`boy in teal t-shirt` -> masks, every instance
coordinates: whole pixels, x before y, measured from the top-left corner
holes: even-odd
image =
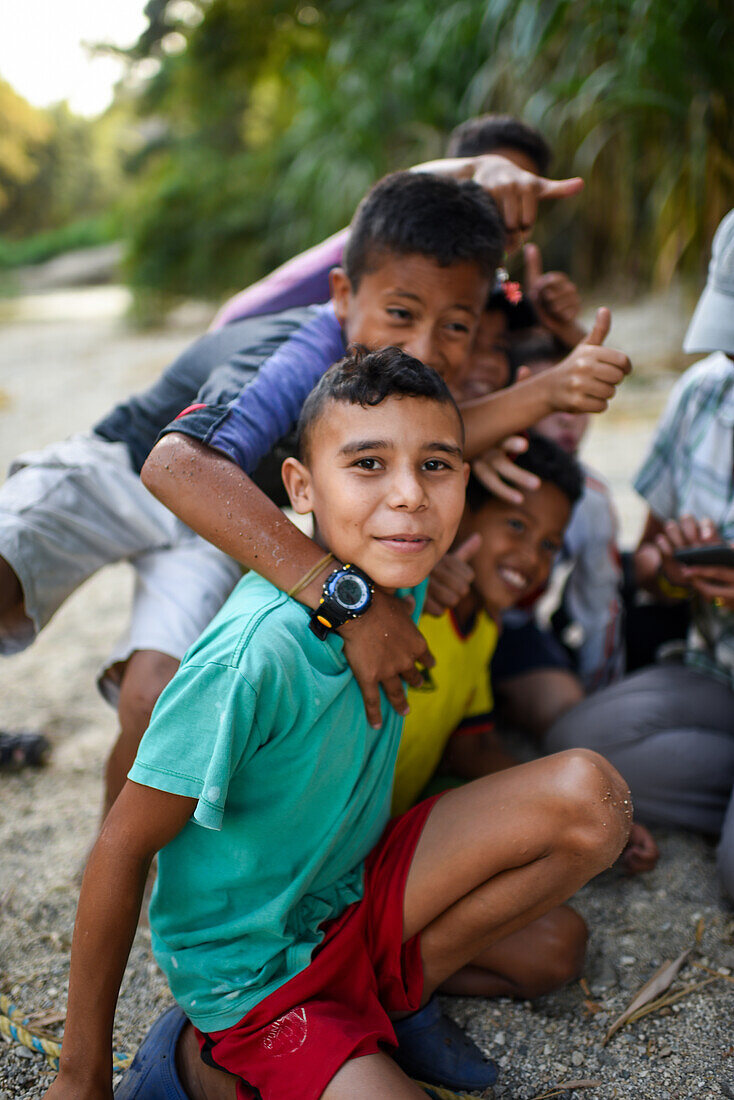
[[[420,1097],[424,1093],[406,1073],[471,1089],[491,1084],[496,1069],[443,1023],[431,995],[453,972],[480,961],[492,944],[542,915],[616,858],[628,835],[628,795],[619,775],[601,758],[581,750],[521,766],[427,801],[387,824],[401,720],[383,699],[383,728],[371,727],[334,627],[367,609],[374,584],[396,594],[408,588],[420,613],[423,582],[454,538],[464,504],[463,422],[438,374],[395,348],[345,359],[327,372],[305,403],[300,424],[300,457],[283,463],[283,479],[296,512],[314,514],[320,543],[336,558],[319,608],[313,613],[257,576],[245,577],[161,696],[128,781],[105,823],[86,869],[73,944],[68,1015],[59,1076],[46,1094],[49,1100],[111,1097],[111,1042],[114,1008],[151,858],[161,851],[150,920],[156,956],[191,1023],[160,1024],[167,1044],[157,1084],[145,1043],[117,1093],[120,1100],[158,1096],[211,1100],[354,1100],[355,1096]]]
[[[336,916],[362,895],[362,861],[379,839],[389,817],[391,787],[402,719],[386,706],[382,731],[354,719],[362,698],[335,631],[322,641],[309,630],[309,610],[254,573],[242,579],[222,610],[189,652],[180,670],[162,696],[129,776],[132,781],[196,800],[193,816],[176,838],[161,850],[150,914],[154,953],[177,1001],[200,1031],[209,1032],[232,1026],[269,993],[307,966],[323,922]]]

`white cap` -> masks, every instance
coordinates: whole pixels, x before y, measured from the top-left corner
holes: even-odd
[[[713,240],[707,283],[699,301],[683,342],[683,349],[686,353],[721,351],[734,356],[734,210],[731,210],[720,223]]]

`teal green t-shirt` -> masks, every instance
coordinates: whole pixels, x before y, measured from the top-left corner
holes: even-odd
[[[363,863],[389,818],[391,790],[402,721],[383,698],[383,727],[374,731],[366,720],[361,694],[335,634],[322,642],[308,629],[308,610],[253,573],[240,582],[225,605],[185,657],[179,671],[161,695],[128,777],[137,783],[198,800],[194,814],[178,836],[160,851],[150,916],[154,954],[179,1004],[197,1027],[206,1033],[232,1026],[260,1001],[305,968],[323,934],[319,926],[362,896]],[[421,608],[425,585],[414,591],[416,620]]]

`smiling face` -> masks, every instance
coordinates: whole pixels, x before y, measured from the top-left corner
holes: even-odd
[[[553,482],[543,481],[538,491],[526,492],[523,504],[513,505],[497,499],[490,499],[476,512],[466,512],[461,528],[460,539],[464,539],[474,532],[481,534],[481,546],[471,563],[475,572],[474,589],[488,613],[496,617],[543,585],[546,581],[556,556],[562,545],[563,533],[571,515],[571,505],[567,496]]]
[[[331,272],[332,297],[336,313],[348,341],[373,349],[389,346],[397,346],[438,371],[452,390],[460,384],[467,370],[474,337],[489,290],[489,281],[474,262],[462,261],[443,267],[433,260],[420,254],[403,255],[386,252],[375,254],[375,269],[363,274],[356,292],[341,268]]]
[[[429,398],[393,396],[370,408],[331,399],[310,429],[308,466],[291,457],[283,463],[283,479],[294,509],[301,514],[313,511],[321,543],[341,561],[355,564],[366,572],[376,583],[388,589],[414,586],[422,581],[450,546],[462,515],[468,467],[463,463],[461,422],[454,407]]]

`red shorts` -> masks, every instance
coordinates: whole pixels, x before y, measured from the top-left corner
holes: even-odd
[[[340,1067],[350,1059],[378,1052],[384,1046],[397,1045],[389,1013],[417,1010],[421,1002],[423,975],[418,934],[403,943],[403,914],[405,883],[419,838],[438,794],[391,821],[365,863],[364,896],[325,926],[325,934],[308,967],[261,1002],[233,1027],[208,1034],[197,1033],[204,1061],[237,1077],[238,1100],[317,1100]]]

